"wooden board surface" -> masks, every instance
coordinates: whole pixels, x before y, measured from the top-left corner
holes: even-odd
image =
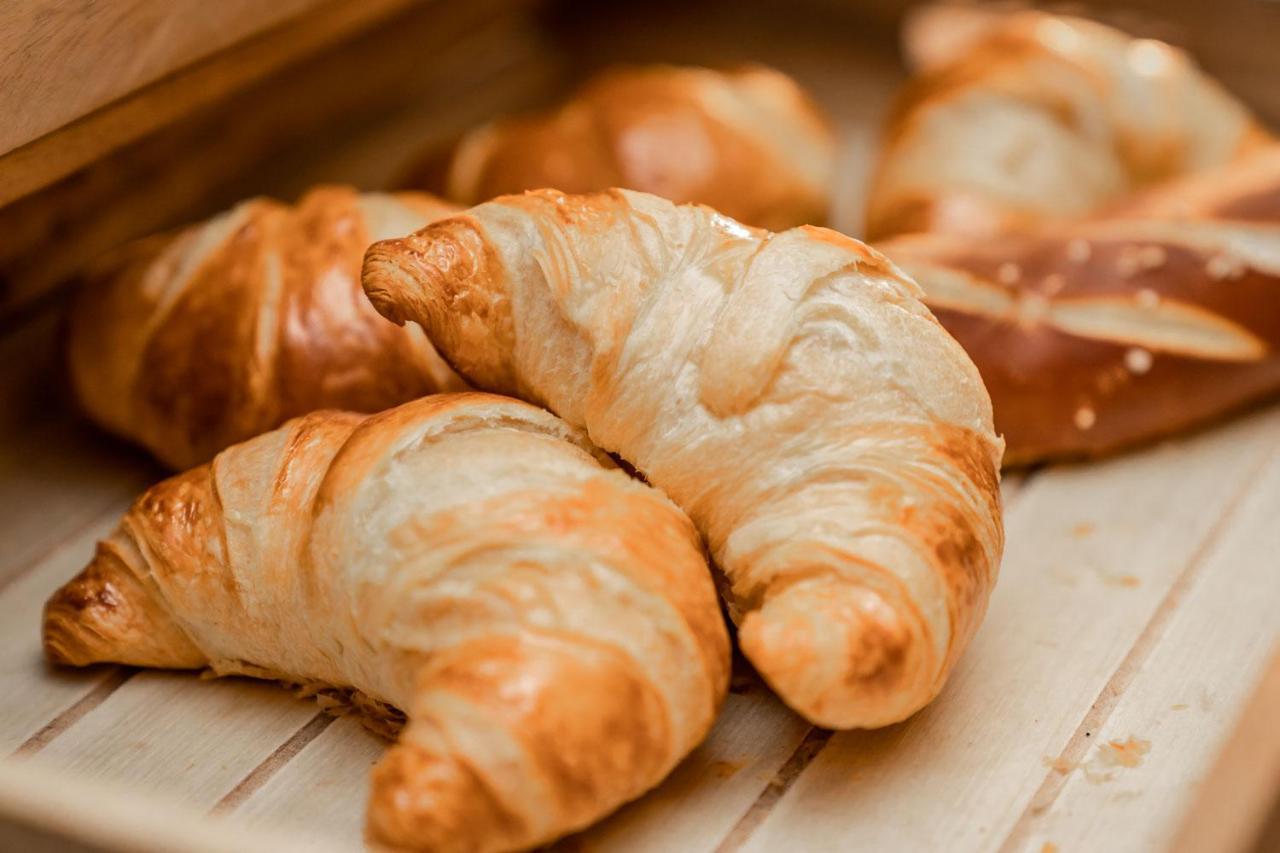
[[[1280,408],[1269,408],[1208,431],[1098,464],[1050,468],[1006,480],[1008,547],[988,619],[940,700],[907,722],[878,732],[832,733],[812,728],[787,710],[747,671],[735,674],[734,689],[711,735],[659,788],[597,826],[556,846],[563,851],[966,850],[1149,850],[1171,844],[1210,774],[1242,775],[1215,769],[1280,637],[1280,539]],[[51,305],[0,337],[0,603],[0,753],[75,772],[76,783],[171,801],[192,814],[214,813],[240,827],[236,849],[275,849],[274,838],[339,850],[360,848],[368,769],[386,745],[350,719],[333,720],[273,685],[106,667],[80,672],[55,671],[41,661],[37,628],[42,600],[81,566],[135,491],[160,475],[155,466],[81,422],[58,389],[56,309]],[[713,38],[694,11],[657,38],[651,25],[614,28],[609,44],[580,40],[575,58],[588,68],[613,56],[730,62],[753,56],[798,74],[834,114],[844,140],[834,222],[854,233],[877,123],[900,73],[885,53],[852,51],[836,31],[800,42],[781,31],[769,39],[743,21],[726,21]],[[294,189],[326,175],[386,180],[389,162],[446,124],[485,114],[537,87],[518,75],[493,89],[479,77],[465,103],[437,104],[352,133],[339,149],[299,155],[271,188],[245,180],[236,190]],[[1231,850],[1250,843],[1265,813],[1254,803],[1241,810]],[[538,49],[516,68],[547,74]],[[462,73],[469,62],[445,55],[440,61]],[[1219,816],[1232,814],[1239,801],[1216,802]],[[503,39],[482,41],[502,53]]]
[[[555,90],[556,64],[533,23],[533,4],[496,0],[473,0],[462,4],[377,0],[373,3],[342,4],[326,13],[222,53],[180,75],[165,79],[108,109],[0,158],[0,324],[65,284],[97,256],[122,242],[213,214],[252,194],[294,198],[317,181],[347,183],[373,190],[391,185],[421,148],[494,114]],[[37,193],[12,199],[47,181],[55,181]]]
[[[249,0],[223,0],[212,8],[203,0],[137,0],[127,3],[103,0],[74,4],[52,0],[31,0],[0,5],[0,78],[6,82],[0,90],[0,113],[9,118],[0,127],[0,155],[20,146],[165,75],[314,8],[325,0],[278,0],[270,4]]]
[[[340,39],[401,8],[415,0],[363,0],[358,4],[331,0],[278,0],[272,3],[227,0],[211,5],[205,0],[144,0],[128,3],[100,0],[72,5],[54,0],[0,5],[0,113],[8,119],[0,126],[0,205],[47,185],[121,146]]]

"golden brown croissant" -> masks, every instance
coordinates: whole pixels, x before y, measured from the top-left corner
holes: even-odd
[[[691,514],[728,579],[729,603],[744,653],[788,703],[816,723],[834,727],[877,726],[903,719],[935,696],[982,617],[1003,546],[997,474],[1002,444],[992,431],[990,405],[976,369],[918,300],[918,289],[878,254],[834,232],[807,226],[778,234],[753,231],[713,211],[624,190],[584,197],[544,191],[497,199],[399,240],[376,243],[365,257],[364,285],[376,307],[390,319],[420,321],[452,364],[473,383],[541,402],[587,432],[598,446],[618,453]]]
[[[364,706],[386,703],[405,712],[409,723],[375,770],[368,816],[370,835],[380,843],[411,849],[482,851],[531,847],[588,824],[657,783],[707,732],[728,685],[728,641],[699,539],[688,519],[660,493],[622,474],[574,428],[526,403],[475,393],[432,396],[370,417],[336,412],[314,413],[219,454],[214,461],[153,487],[136,502],[84,572],[53,595],[45,610],[44,645],[51,661],[80,665],[106,660],[145,666],[195,668],[353,689]]]
[[[1280,390],[1280,314],[1275,309],[1280,277],[1280,153],[1242,108],[1173,48],[1072,18],[1030,13],[980,16],[976,25],[926,59],[926,71],[898,105],[871,204],[870,228],[878,236],[906,229],[935,232],[877,244],[924,288],[928,305],[974,359],[993,398],[997,428],[1007,439],[1006,463],[1105,453],[1202,422]],[[1162,178],[1181,175],[1138,199],[1130,194]],[[981,241],[954,235],[992,230]]]
[[[823,115],[790,77],[771,69],[752,67],[731,71],[663,66],[612,69],[593,78],[562,106],[548,113],[503,121],[471,131],[458,143],[445,167],[444,192],[463,204],[475,204],[500,194],[554,186],[568,192],[594,192],[618,186],[654,193],[678,202],[703,202],[752,225],[775,229],[825,221],[835,152],[833,135]]]
[[[454,210],[443,202],[422,194],[360,194],[346,187],[321,187],[307,194],[295,208],[266,199],[252,199],[202,224],[134,243],[110,258],[79,293],[70,316],[68,347],[70,370],[76,393],[87,412],[107,429],[142,444],[170,467],[184,468],[207,460],[222,448],[276,426],[288,418],[323,407],[373,412],[432,392],[464,387],[417,328],[396,328],[373,312],[360,290],[358,276],[362,253],[373,240],[420,226]]]
[[[1243,106],[1203,73],[1182,52],[1158,41],[1133,38],[1104,25],[1069,17],[1027,12],[992,18],[933,63],[902,94],[893,111],[869,202],[866,232],[871,239],[916,232],[987,233],[1092,213],[1148,185],[1228,164],[1266,141],[1267,137]]]

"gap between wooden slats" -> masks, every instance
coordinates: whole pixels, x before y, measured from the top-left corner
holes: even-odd
[[[914,849],[983,850],[1002,843],[1049,772],[1043,761],[1059,754],[1188,565],[1190,558],[1253,485],[1261,465],[1276,452],[1280,411],[1271,410],[1186,440],[1108,461],[1042,472],[1012,503],[1006,521],[1008,544],[1002,573],[986,622],[942,697],[907,723],[877,731],[837,733],[756,827],[732,833],[722,849]]]
[[[52,592],[81,569],[92,555],[96,541],[110,532],[128,502],[121,500],[113,504],[38,563],[12,575],[8,583],[0,585],[0,687],[0,755],[12,752],[38,733],[44,732],[43,742],[50,740],[64,727],[58,722],[64,713],[85,708],[76,706],[104,684],[118,683],[119,677],[114,667],[98,667],[82,670],[51,668],[42,659],[40,628],[43,603]]]
[[[1258,481],[1206,552],[1177,581],[1151,625],[1151,636],[1142,637],[1084,721],[1089,738],[1078,731],[1060,757],[1061,770],[1051,771],[1004,845],[1004,850],[1039,849],[1048,841],[1065,850],[1165,850],[1200,778],[1207,772],[1273,653],[1280,600],[1280,530],[1275,511],[1280,505],[1280,454],[1274,455]],[[1119,754],[1129,759],[1119,767],[1109,760]],[[1126,745],[1122,754],[1109,745],[1116,742]]]

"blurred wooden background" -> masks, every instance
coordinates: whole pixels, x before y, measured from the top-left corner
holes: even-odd
[[[247,196],[264,192],[290,198],[314,181],[349,181],[369,188],[389,186],[418,149],[491,115],[548,101],[594,67],[619,60],[724,63],[757,60],[780,66],[810,85],[860,146],[873,146],[875,121],[901,71],[897,32],[910,0],[775,0],[599,3],[594,0],[368,0],[360,3],[302,0],[265,4],[233,0],[212,6],[195,0],[91,1],[70,7],[58,0],[30,0],[0,6],[0,110],[12,118],[0,131],[0,325],[26,312],[82,269],[90,258],[124,240],[208,214]],[[1189,47],[1216,76],[1280,126],[1280,3],[1252,0],[1217,2],[1134,0],[1121,6],[1104,2],[1042,5],[1084,13]],[[856,231],[856,214],[837,203],[836,222]]]

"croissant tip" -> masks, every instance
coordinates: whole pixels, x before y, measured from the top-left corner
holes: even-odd
[[[111,610],[119,606],[108,585],[96,584],[91,566],[57,590],[45,604],[42,620],[42,646],[45,657],[51,664],[63,666],[84,666],[100,661],[93,651],[93,639],[99,635],[92,626],[101,621],[99,611],[103,609]]]
[[[444,851],[510,846],[509,837],[521,835],[511,822],[515,819],[499,806],[490,788],[463,762],[452,756],[436,754],[403,737],[373,769],[372,788],[366,816],[365,836],[370,842],[385,849],[424,849]],[[482,826],[489,835],[488,844],[478,845],[476,831]]]
[[[178,668],[190,668],[204,665],[204,658],[168,614],[156,605],[132,577],[109,542],[100,543],[94,557],[84,570],[57,590],[45,604],[42,623],[42,647],[47,660],[54,665],[81,666],[109,662]]]
[[[760,610],[749,612],[740,627],[739,642],[744,653],[783,701],[815,725],[833,729],[875,728],[903,721],[933,697],[929,686],[933,683],[927,635],[922,626],[875,591],[839,577],[794,584],[769,598]],[[842,665],[831,667],[831,661],[843,661]]]
[[[372,245],[366,253],[362,266],[361,281],[365,294],[377,312],[386,319],[398,325],[405,325],[406,319],[400,309],[400,303],[396,296],[397,291],[405,286],[408,275],[398,260],[397,241],[381,241]]]

